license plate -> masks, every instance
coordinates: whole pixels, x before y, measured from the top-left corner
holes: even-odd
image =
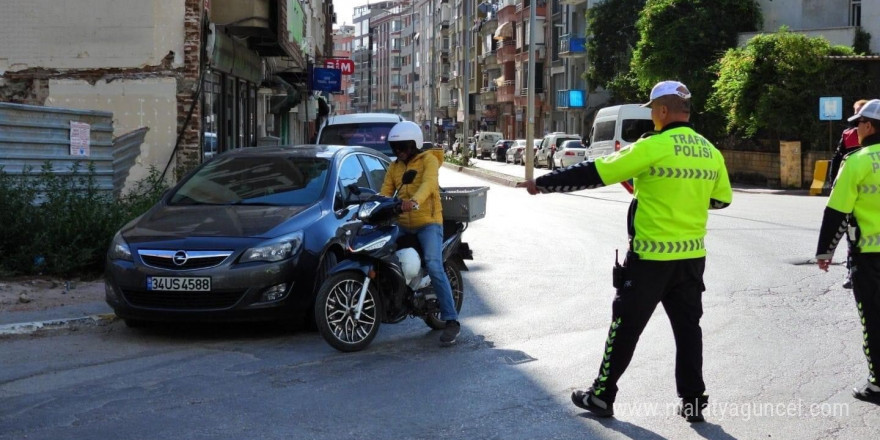
[[[204,291],[206,292],[211,290],[211,277],[147,277],[147,290],[154,291]]]
[[[585,153],[583,152],[578,152],[577,155],[580,156],[584,156]]]

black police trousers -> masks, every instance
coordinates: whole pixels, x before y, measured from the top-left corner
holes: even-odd
[[[853,292],[855,298],[860,319],[863,329],[863,349],[867,358],[869,374],[868,380],[875,385],[880,385],[880,378],[878,378],[876,368],[880,366],[880,253],[865,253],[853,252],[852,272]]]
[[[638,340],[658,304],[662,303],[670,321],[676,344],[675,375],[678,395],[683,398],[703,396],[705,389],[702,373],[702,331],[699,323],[702,315],[701,295],[704,290],[703,276],[705,265],[705,258],[668,261],[656,261],[642,260],[630,252],[627,258],[623,285],[617,290],[612,309],[612,322],[606,342],[599,373],[593,384],[593,391],[596,396],[609,403],[614,402],[618,390],[617,383],[631,361]]]

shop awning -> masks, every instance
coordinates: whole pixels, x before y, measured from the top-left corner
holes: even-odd
[[[501,40],[513,37],[513,27],[512,22],[505,22],[499,26],[496,30],[494,34],[494,40]]]

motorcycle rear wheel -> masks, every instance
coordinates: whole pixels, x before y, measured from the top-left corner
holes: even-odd
[[[382,317],[382,304],[375,286],[371,284],[365,294],[362,312],[358,320],[353,316],[365,278],[362,272],[356,271],[347,271],[330,276],[322,285],[317,296],[315,306],[315,320],[320,334],[329,345],[342,352],[353,352],[362,350],[370,344],[378,332]]]
[[[457,313],[461,310],[463,299],[463,280],[459,268],[453,263],[448,262],[443,265],[449,280],[453,295],[453,301]],[[441,319],[439,311],[424,317],[423,319],[428,326],[435,330],[439,330],[445,328],[446,322]]]

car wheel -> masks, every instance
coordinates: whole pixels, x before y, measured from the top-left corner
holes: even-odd
[[[374,285],[369,285],[364,295],[362,310],[360,316],[356,318],[354,310],[357,305],[364,283],[365,275],[358,271],[347,271],[332,275],[327,279],[319,291],[315,306],[315,318],[319,332],[327,343],[338,350],[344,352],[360,351],[367,347],[375,337],[380,327],[382,316],[382,304]]]
[[[453,301],[457,313],[461,310],[463,299],[463,282],[460,270],[453,264],[448,262],[443,265],[452,290],[453,296]],[[431,328],[435,330],[439,330],[445,328],[446,324],[441,318],[439,312],[427,316],[423,318],[426,324]]]

